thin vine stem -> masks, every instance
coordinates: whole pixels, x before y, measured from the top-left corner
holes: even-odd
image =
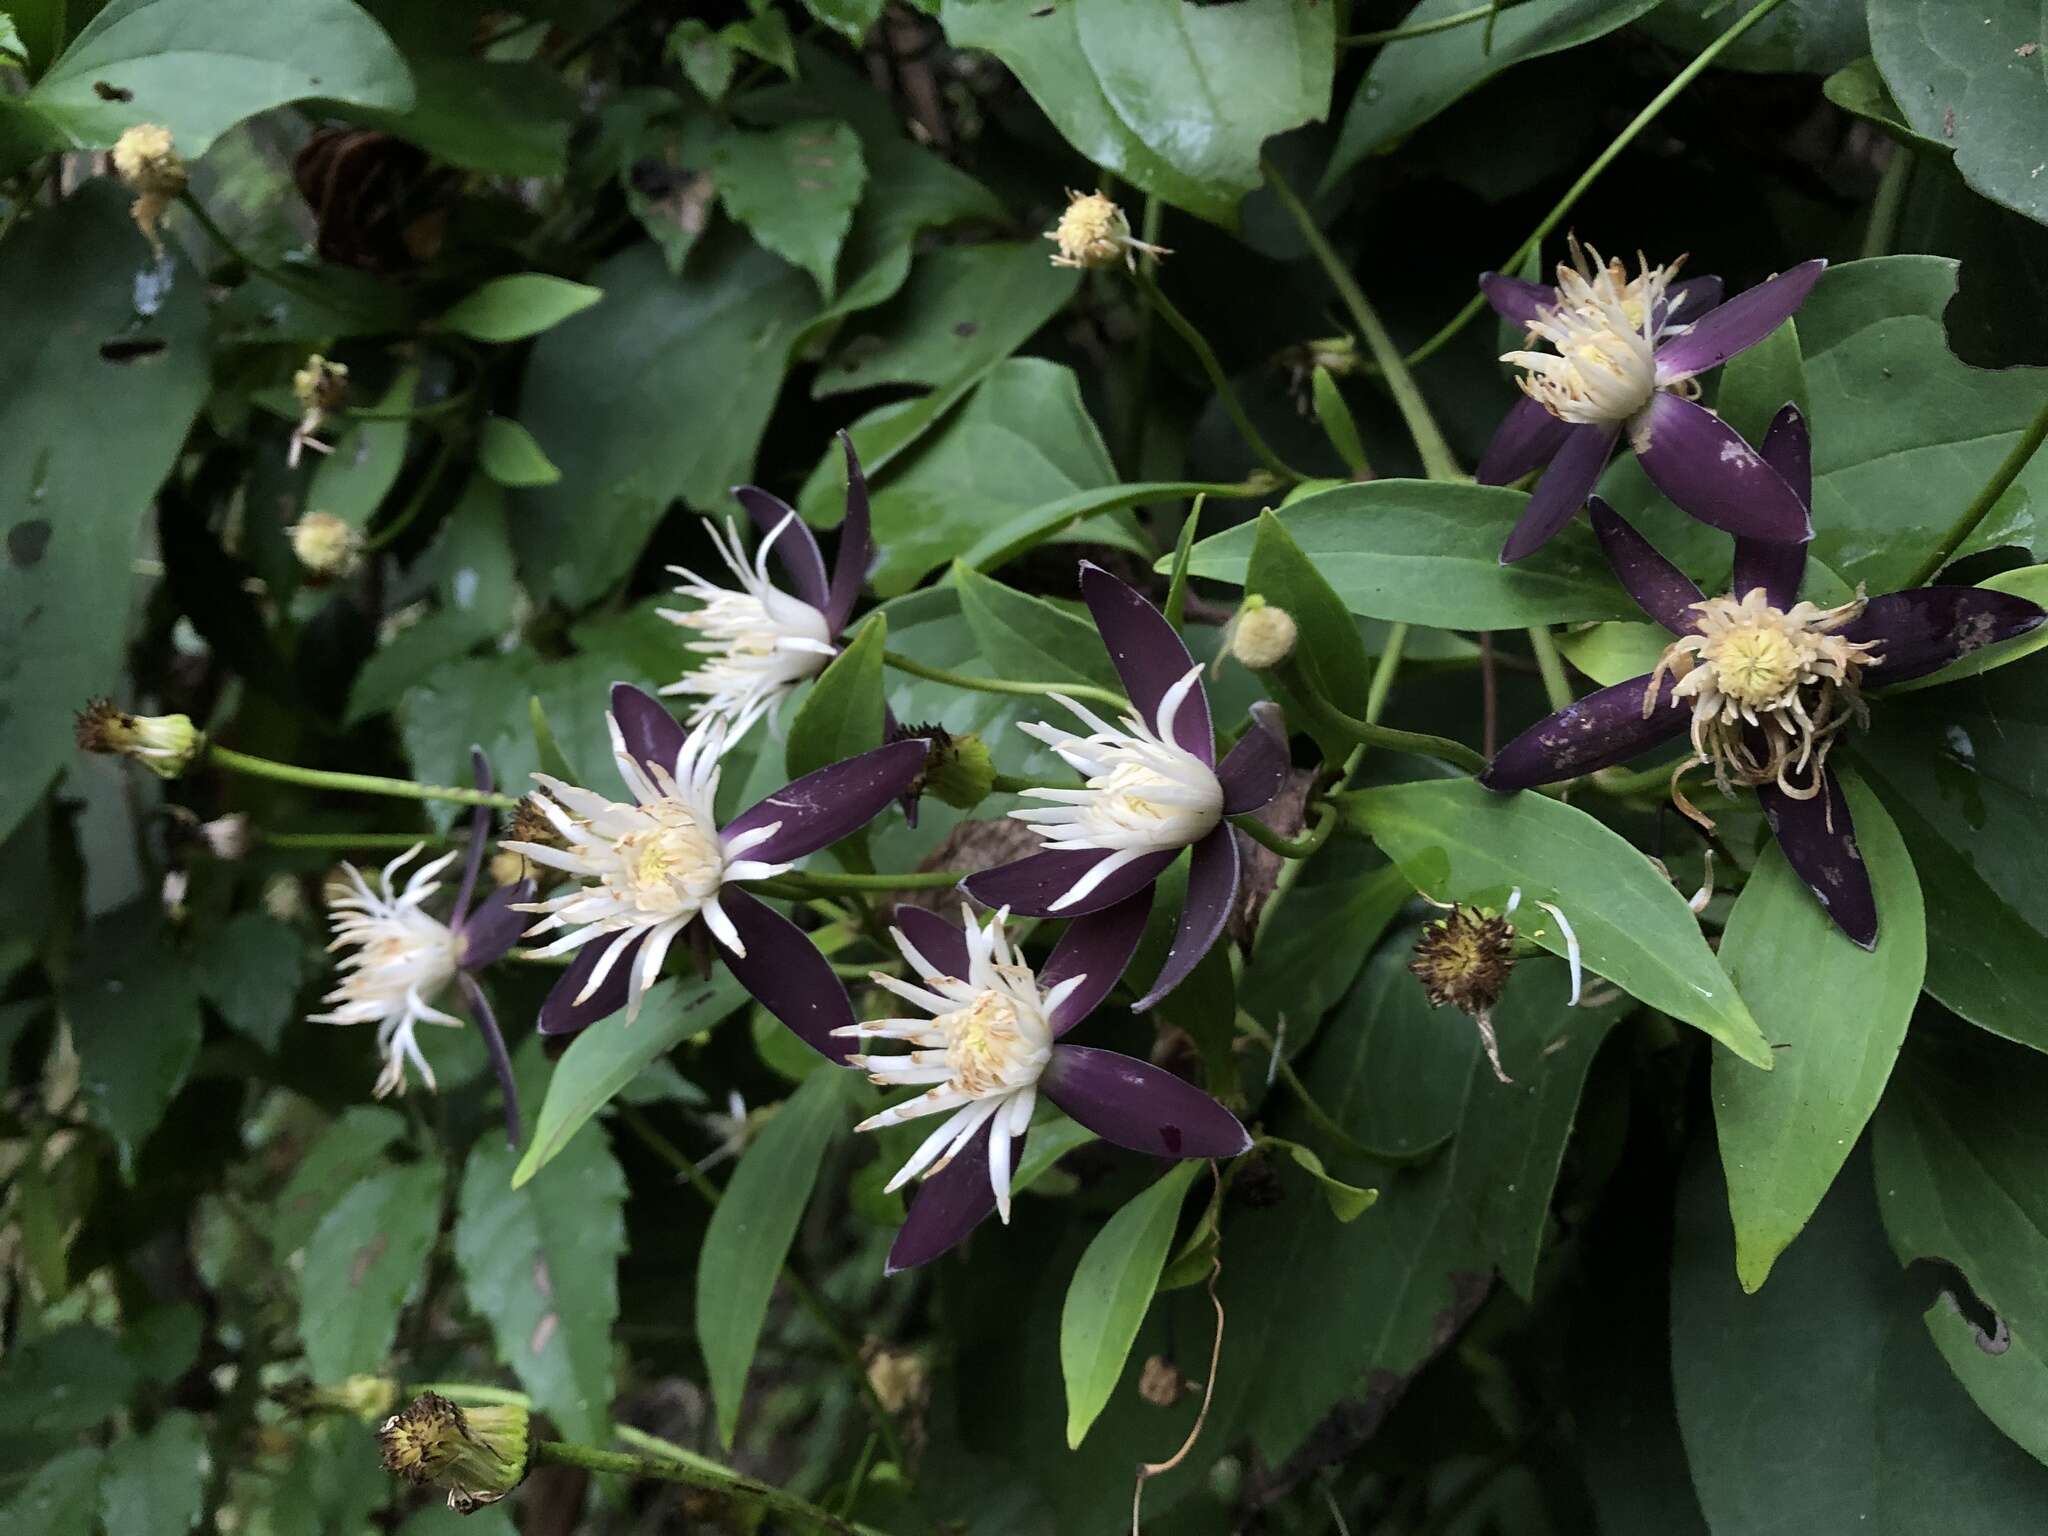
[[[1316,823],[1303,836],[1292,840],[1285,838],[1250,813],[1231,817],[1230,823],[1258,843],[1286,860],[1306,860],[1322,847],[1334,830],[1338,817],[1334,806],[1325,801],[1319,808]]]
[[[1582,174],[1532,232],[1498,268],[1511,273],[1553,233],[1587,189],[1652,122],[1724,52],[1753,27],[1781,5],[1785,0],[1759,0],[1758,4],[1702,50],[1686,67],[1633,118]],[[1435,354],[1486,308],[1484,296],[1476,293],[1445,326],[1406,356],[1405,361],[1411,368]]]
[[[517,798],[474,789],[428,784],[395,778],[308,768],[247,754],[210,742],[207,748],[207,760],[226,771],[310,787],[420,801],[444,801],[473,806],[482,805],[505,810],[517,808]]]
[[[1349,35],[1339,39],[1340,47],[1360,47],[1405,41],[1460,28],[1515,8],[1527,0],[1488,0],[1490,2],[1426,22],[1412,23],[1390,29]]]
[[[1926,585],[1945,566],[1985,519],[2027,466],[2048,436],[2048,401],[2043,406],[2011,451],[1906,585],[1912,587]]]
[[[1896,241],[1898,227],[1913,169],[1914,155],[1905,145],[1894,143],[1874,196],[1859,253],[1861,259],[1870,259],[1890,254]]]
[[[1298,664],[1290,658],[1274,670],[1316,723],[1331,734],[1341,736],[1360,745],[1427,755],[1474,773],[1485,767],[1485,758],[1466,745],[1446,737],[1388,727],[1351,716],[1317,692]]]
[[[1263,465],[1290,483],[1299,483],[1309,478],[1282,459],[1252,423],[1212,348],[1197,327],[1168,300],[1148,267],[1141,265],[1136,273],[1135,282],[1146,300],[1190,347],[1244,442]]]
[[[1527,632],[1550,707],[1555,711],[1564,709],[1571,705],[1575,696],[1554,638],[1546,626],[1533,626]]]
[[[874,1528],[842,1518],[783,1489],[724,1468],[714,1470],[697,1460],[686,1461],[635,1452],[605,1450],[570,1442],[541,1440],[533,1443],[529,1452],[531,1465],[561,1465],[592,1471],[669,1482],[711,1491],[770,1513],[833,1533],[850,1533],[854,1536],[885,1536]]]
[[[411,498],[397,516],[364,542],[363,553],[374,553],[389,546],[409,528],[423,510],[454,460],[457,446],[453,434],[444,437],[436,454]]]
[[[430,830],[416,832],[390,831],[358,832],[267,832],[260,835],[260,844],[266,848],[314,850],[331,849],[402,849],[422,844],[433,845],[446,844],[452,840],[448,834]]]
[[[1073,698],[1094,701],[1128,713],[1132,707],[1127,699],[1111,690],[1083,683],[1023,682],[964,674],[926,664],[895,652],[884,652],[885,665],[913,676],[967,690],[999,694],[1034,696],[1064,695]]]
[[[1268,186],[1289,212],[1359,328],[1401,415],[1430,480],[1454,481],[1465,478],[1425,400],[1377,312],[1306,206],[1269,157],[1261,162]]]
[[[215,245],[245,269],[329,313],[362,314],[362,310],[337,294],[325,292],[283,268],[254,258],[241,249],[213,218],[196,195],[189,189],[179,195],[179,200]]]

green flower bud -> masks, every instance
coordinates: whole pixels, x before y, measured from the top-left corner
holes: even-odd
[[[1287,610],[1268,604],[1256,595],[1248,596],[1229,626],[1229,647],[1232,655],[1244,666],[1255,671],[1268,669],[1278,665],[1291,655],[1298,637],[1298,627]]]
[[[76,716],[76,740],[81,750],[136,759],[164,779],[177,779],[205,749],[206,737],[187,716],[180,714],[157,717],[131,715],[116,708],[108,698],[97,698]]]
[[[497,1404],[464,1408],[431,1391],[420,1396],[406,1409],[388,1418],[378,1433],[385,1469],[414,1486],[431,1485],[447,1489],[449,1507],[464,1515],[504,1497],[522,1482],[527,1470],[530,1445],[529,1411],[521,1405]]]

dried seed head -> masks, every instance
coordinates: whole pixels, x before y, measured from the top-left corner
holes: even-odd
[[[125,185],[142,195],[173,199],[184,190],[189,176],[185,163],[174,147],[173,135],[168,129],[156,124],[138,124],[123,131],[111,153],[112,166]]]
[[[898,725],[891,740],[924,739],[929,743],[924,769],[906,794],[913,799],[928,793],[951,807],[966,810],[980,803],[993,789],[995,772],[988,746],[975,733],[952,734],[936,724]]]
[[[308,513],[289,529],[294,556],[309,573],[323,579],[345,576],[357,569],[362,555],[362,538],[359,530],[340,517],[323,510]]]
[[[522,798],[510,814],[501,842],[526,842],[556,849],[565,847],[566,843],[558,828],[530,795]]]
[[[923,1401],[928,1388],[928,1371],[922,1358],[915,1353],[891,1350],[877,1345],[869,1349],[866,1366],[867,1378],[881,1407],[891,1415],[899,1414]]]
[[[78,746],[84,751],[133,758],[164,779],[177,779],[204,750],[206,738],[183,713],[159,717],[131,715],[116,708],[109,699],[97,697],[76,715],[75,733]]]
[[[1159,256],[1171,254],[1167,249],[1133,238],[1128,219],[1119,206],[1101,192],[1085,194],[1069,190],[1070,203],[1054,228],[1044,234],[1059,247],[1051,260],[1055,266],[1086,269],[1105,267],[1121,259],[1133,271],[1136,266],[1136,250]]]
[[[1256,671],[1277,666],[1291,655],[1298,637],[1297,624],[1285,609],[1268,604],[1255,595],[1248,598],[1230,623],[1228,643],[1232,656],[1247,668]]]
[[[1420,980],[1433,1007],[1449,1003],[1475,1018],[1490,1011],[1502,994],[1514,965],[1514,926],[1505,916],[1483,909],[1460,905],[1444,917],[1426,925],[1416,945],[1409,969]]]
[[[344,365],[330,360],[317,353],[309,356],[303,366],[295,371],[292,380],[292,392],[301,409],[307,412],[330,412],[339,408],[346,400],[349,389],[349,369]]]
[[[1138,1385],[1139,1394],[1148,1403],[1157,1407],[1172,1407],[1188,1391],[1189,1383],[1179,1368],[1162,1355],[1152,1355],[1144,1363]]]
[[[519,1405],[487,1405],[464,1409],[437,1393],[419,1395],[409,1407],[387,1419],[378,1433],[385,1469],[414,1486],[433,1485],[447,1489],[449,1507],[464,1514],[501,1499],[524,1479],[530,1447],[529,1410]]]

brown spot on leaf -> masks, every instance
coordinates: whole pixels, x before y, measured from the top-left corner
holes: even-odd
[[[10,562],[19,567],[33,566],[45,556],[52,533],[52,525],[47,519],[37,518],[17,523],[8,531],[7,548]]]
[[[390,1239],[388,1234],[380,1232],[374,1236],[358,1250],[352,1265],[349,1284],[352,1289],[361,1287],[370,1270],[389,1248]]]
[[[956,323],[952,328],[953,334],[959,338],[964,339],[974,336],[979,330],[978,322],[971,320],[963,320]]]
[[[133,100],[133,92],[107,81],[94,81],[92,88],[96,96],[103,101],[126,103]]]
[[[533,1283],[538,1293],[545,1299],[553,1300],[551,1274],[544,1256],[537,1256],[534,1262],[533,1275]]]
[[[160,354],[166,350],[167,344],[162,338],[152,337],[113,338],[100,344],[98,351],[104,361],[123,365]]]
[[[559,1314],[551,1310],[541,1317],[536,1324],[529,1341],[529,1352],[538,1355],[544,1351],[559,1326]]]

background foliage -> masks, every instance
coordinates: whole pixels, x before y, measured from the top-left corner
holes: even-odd
[[[1480,745],[1547,710],[1526,626],[1557,626],[1577,690],[1640,673],[1658,646],[1579,525],[1506,579],[1494,556],[1521,493],[1462,481],[1511,395],[1492,317],[1450,329],[1482,268],[1544,269],[1566,231],[1749,284],[1816,254],[1835,262],[1795,321],[1722,374],[1713,401],[1751,439],[1786,398],[1814,424],[1816,563],[1839,590],[1908,586],[2048,402],[2048,38],[2035,0],[1782,0],[1636,129],[1637,113],[1750,10],[1714,0],[1221,0],[523,0],[17,0],[0,18],[0,1173],[0,1530],[45,1536],[446,1531],[457,1518],[384,1476],[369,1429],[401,1382],[516,1389],[569,1440],[634,1426],[886,1532],[1095,1533],[1127,1528],[1134,1466],[1170,1455],[1202,1405],[1218,1296],[1226,1323],[1202,1437],[1144,1496],[1155,1532],[2026,1533],[2048,1523],[2048,918],[2048,663],[2022,643],[1889,699],[1843,756],[1888,935],[1874,957],[1835,935],[1746,807],[1720,814],[1721,888],[1698,923],[1684,905],[1704,845],[1655,793],[1499,802],[1425,758],[1374,752],[1335,837],[1157,1014],[1102,1013],[1100,1041],[1182,1066],[1274,1140],[1228,1179],[1106,1155],[1060,1116],[1033,1129],[1014,1220],[925,1271],[882,1278],[902,1202],[849,1128],[876,1096],[793,1046],[726,975],[679,976],[549,1060],[527,1026],[553,972],[514,963],[492,974],[528,1114],[523,1146],[504,1145],[494,1081],[473,1031],[429,1031],[440,1093],[373,1104],[370,1040],[303,1019],[329,977],[314,900],[332,860],[451,831],[458,808],[338,796],[204,769],[172,784],[74,753],[70,717],[93,694],[193,719],[239,749],[324,768],[464,784],[474,742],[512,787],[555,758],[603,783],[605,686],[667,683],[688,662],[656,599],[750,479],[829,529],[845,511],[834,430],[849,429],[874,487],[876,619],[777,741],[757,730],[728,769],[734,803],[880,738],[881,710],[983,736],[1003,773],[1032,772],[1034,698],[955,690],[881,665],[880,652],[999,679],[1114,684],[1074,595],[1080,553],[1159,594],[1187,536],[1189,645],[1210,656],[1242,586],[1296,613],[1309,677],[1356,716],[1393,626],[1412,626],[1387,722]],[[1607,987],[1571,1010],[1560,960],[1527,958],[1494,1019],[1512,1087],[1497,1083],[1464,1019],[1432,1011],[1404,967],[1427,896],[1496,900],[1518,885],[1569,910]],[[754,1504],[549,1468],[467,1530],[752,1529]],[[2048,457],[2035,458],[1968,534],[1946,578],[2042,597]],[[1055,268],[1041,230],[1099,185],[1172,257],[1146,276]],[[99,153],[137,122],[167,125],[193,177],[153,252]],[[1442,447],[1414,427],[1269,171],[1284,177],[1412,362]],[[1602,491],[1713,591],[1728,554],[1621,461]],[[929,801],[914,832],[892,813],[841,864],[942,868],[981,836]],[[292,372],[317,350],[351,369],[327,453],[287,467]],[[360,570],[319,581],[293,557],[291,526],[317,510],[367,535]],[[1155,282],[1212,348],[1231,397],[1150,295]],[[1225,662],[1216,718],[1238,720],[1260,682]],[[228,859],[199,830],[232,811],[258,835]],[[813,935],[857,966],[874,957],[857,921]]]

